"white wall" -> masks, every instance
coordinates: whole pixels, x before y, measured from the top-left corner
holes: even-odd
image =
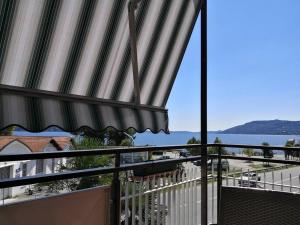
[[[57,159],[45,159],[44,164],[44,172],[47,174],[58,172],[59,169],[61,164],[64,163],[65,163],[65,158],[61,159],[55,158]],[[50,143],[44,148],[43,152],[50,152],[57,151],[56,147],[52,144]],[[52,165],[52,161],[54,161],[54,172],[52,166]]]
[[[14,141],[6,146],[5,148],[0,151],[0,154],[20,154],[31,153],[30,149],[25,145],[18,141]],[[22,163],[27,163],[31,166],[28,167],[32,167],[33,162],[25,161],[19,161],[15,162],[5,162],[0,164],[0,168],[1,167],[11,166],[11,171],[10,178],[14,178],[21,177],[22,175]],[[11,196],[13,197],[20,194],[24,193],[26,186],[17,186],[19,187],[14,187],[9,189],[10,195]]]
[[[4,167],[11,166],[11,171],[10,178],[22,177],[22,164],[26,163],[27,165],[27,176],[32,176],[36,175],[36,160],[29,160],[29,161],[7,162],[0,162],[0,167]],[[14,141],[8,145],[3,149],[0,152],[0,154],[17,154],[32,153],[28,147],[22,143],[18,141]],[[54,168],[54,172],[57,172],[59,168],[61,163],[66,163],[66,159],[64,158],[62,159],[46,159],[44,160],[44,164],[43,173],[48,174],[52,173],[53,172],[52,161],[54,160],[55,165]],[[24,194],[25,190],[28,186],[22,186],[18,187],[14,187],[9,189],[10,194],[11,198],[21,194]],[[43,150],[43,152],[50,152],[57,151],[56,147],[53,144],[49,143]],[[68,150],[70,146],[65,146],[67,147],[63,150]]]

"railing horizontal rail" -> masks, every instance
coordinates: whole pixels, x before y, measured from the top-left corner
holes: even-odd
[[[249,148],[253,149],[270,150],[279,150],[286,151],[290,150],[295,151],[300,151],[300,147],[292,147],[274,146],[270,146],[256,145],[252,145],[234,144],[210,144],[206,146],[220,147],[237,148]]]
[[[201,144],[192,144],[188,145],[180,145],[158,146],[151,146],[120,148],[108,148],[88,150],[75,150],[71,151],[51,152],[36,153],[18,154],[10,154],[0,155],[0,162],[12,161],[29,160],[42,159],[55,158],[72,157],[76,157],[98,155],[111,155],[120,153],[120,154],[124,153],[147,152],[159,151],[174,150],[187,149],[201,147]],[[300,147],[289,147],[271,146],[249,145],[224,144],[208,144],[207,147],[219,147],[242,148],[262,149],[275,150],[280,150],[285,151],[289,150],[296,151],[300,151]]]
[[[153,146],[133,147],[111,148],[98,149],[88,150],[74,150],[70,151],[52,152],[35,153],[19,154],[12,154],[0,155],[0,162],[13,161],[27,160],[44,159],[54,158],[75,157],[87,156],[98,155],[109,155],[126,153],[145,152],[161,151],[187,149],[201,147],[201,144],[192,144],[188,145],[180,145],[158,146]]]
[[[31,176],[11,179],[5,179],[0,181],[0,188],[7,188],[16,186],[27,185],[37,183],[47,182],[68,179],[77,178],[87,176],[92,176],[111,173],[124,171],[143,168],[152,167],[168,164],[175,164],[185,162],[200,160],[202,156],[190,156],[192,157],[178,158],[180,159],[158,160],[154,161],[131,164],[124,165],[119,167],[107,167],[88,169],[73,171],[64,172],[51,174]]]
[[[295,186],[287,184],[275,182],[273,184],[273,182],[253,180],[253,182],[257,183],[258,184],[264,184],[272,186],[280,187],[284,187],[288,188],[299,189],[300,191],[300,186]],[[222,176],[223,179],[227,179],[239,181],[242,179],[239,177],[235,177],[235,178],[230,176],[226,177],[228,176]],[[243,187],[243,186],[240,188],[249,188],[247,187]],[[231,185],[225,185],[228,186],[233,186]],[[245,181],[247,181],[246,179]]]
[[[190,157],[185,157],[177,159],[161,160],[131,164],[126,165],[119,167],[115,167],[97,168],[65,172],[53,174],[39,175],[32,177],[26,177],[1,180],[0,183],[0,188],[6,188],[43,182],[47,182],[59,180],[77,178],[85,176],[91,176],[104,174],[149,167],[166,164],[179,163],[191,161],[196,161],[201,159],[201,156],[194,156]],[[201,144],[195,144],[193,145],[186,145],[154,146],[119,148],[100,149],[92,150],[80,150],[56,152],[38,153],[7,155],[0,155],[0,162],[25,160],[44,159],[51,158],[74,157],[97,155],[110,155],[122,153],[147,152],[182,149],[187,149],[201,147]],[[222,155],[222,158],[237,160],[244,160],[275,163],[295,165],[300,165],[300,161],[275,159],[246,157],[242,156]],[[207,147],[220,147],[243,148],[263,149],[280,150],[300,150],[300,148],[292,147],[268,146],[246,145],[220,144],[208,144]],[[217,158],[218,154],[212,154],[209,158]]]
[[[222,158],[226,159],[241,160],[252,161],[265,162],[276,163],[283,164],[296,165],[300,165],[300,161],[292,160],[285,160],[277,159],[261,158],[247,157],[241,156],[223,155],[222,154]],[[211,158],[215,158],[218,156],[215,154],[211,155],[210,154]]]

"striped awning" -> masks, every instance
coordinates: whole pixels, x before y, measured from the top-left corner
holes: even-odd
[[[131,34],[129,30],[128,9],[129,0],[1,0],[0,6],[0,129],[13,125],[18,125],[28,130],[35,131],[41,131],[51,126],[58,126],[64,130],[73,131],[83,127],[87,127],[97,130],[102,130],[109,126],[120,130],[135,128],[139,133],[149,128],[153,133],[162,130],[168,133],[168,116],[165,106],[199,11],[200,5],[200,0],[141,0],[135,11],[135,21],[138,75],[140,101],[137,105],[135,98],[135,85],[132,66],[131,47]]]

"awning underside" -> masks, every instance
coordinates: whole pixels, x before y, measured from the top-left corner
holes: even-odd
[[[46,95],[40,96],[27,96],[23,94],[18,94],[6,92],[0,92],[0,128],[6,128],[12,125],[21,127],[26,130],[37,132],[43,131],[50,127],[54,126],[66,131],[77,131],[83,128],[91,129],[95,131],[102,131],[109,127],[111,127],[119,131],[125,131],[130,128],[134,128],[138,132],[143,132],[148,129],[155,133],[162,131],[168,133],[168,117],[167,110],[144,107],[136,107],[133,105],[124,105],[120,103],[112,102],[87,101],[80,99],[64,97],[50,97]]]
[[[77,130],[81,127],[87,127],[98,130],[108,127],[113,127],[119,130],[125,130],[131,127],[141,132],[148,128],[153,132],[157,132],[161,130],[168,131],[167,111],[163,110],[166,104],[200,8],[200,0],[140,0],[134,14],[135,19],[138,74],[135,73],[139,88],[140,102],[135,102],[136,87],[133,74],[131,51],[131,35],[128,22],[128,0],[2,0],[0,4],[0,72],[1,114],[0,129],[12,125],[18,125],[28,130],[39,131],[54,125],[69,131]],[[40,97],[36,95],[32,97],[12,92],[1,91],[2,87],[22,88],[29,90],[40,90],[64,95],[88,97],[89,101],[84,98],[77,102],[78,98],[71,98],[67,101],[44,95]],[[103,100],[120,103],[111,105],[103,104]]]

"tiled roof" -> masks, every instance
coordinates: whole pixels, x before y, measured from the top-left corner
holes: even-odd
[[[18,141],[24,144],[33,152],[40,152],[50,143],[52,143],[57,149],[58,150],[62,150],[69,145],[71,145],[71,138],[69,137],[41,137],[21,136],[0,136],[0,152],[6,146],[10,143],[14,141]]]

